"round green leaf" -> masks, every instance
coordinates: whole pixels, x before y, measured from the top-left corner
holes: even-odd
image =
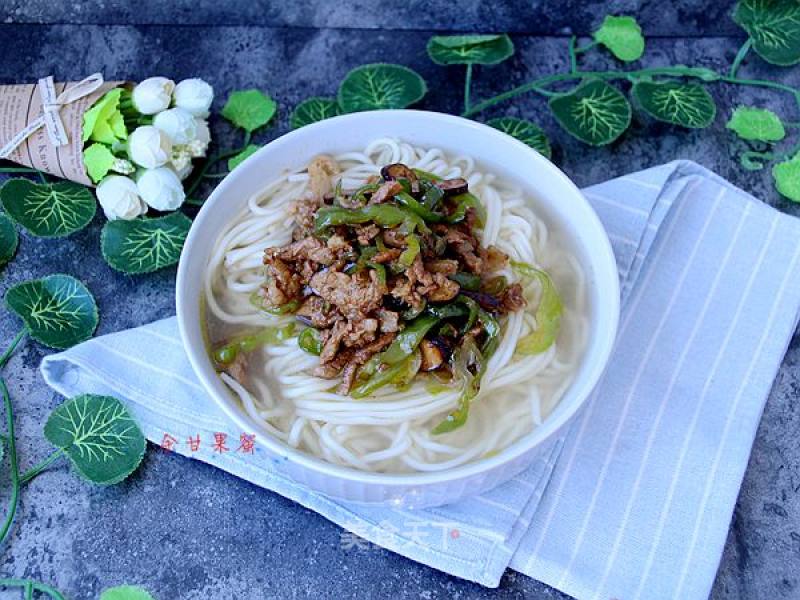
[[[498,64],[513,55],[514,51],[513,43],[507,34],[500,35],[467,35],[435,36],[430,39],[427,45],[427,52],[432,61],[441,65],[464,64],[482,64],[487,65]]]
[[[543,130],[531,121],[510,117],[502,117],[489,120],[487,124],[509,135],[531,147],[550,160],[552,153],[550,143]]]
[[[657,120],[689,128],[705,128],[712,123],[716,115],[716,106],[712,97],[702,85],[681,83],[672,81],[662,82],[650,82],[642,81],[635,84],[632,91],[633,96],[644,111]]]
[[[6,215],[0,212],[0,268],[13,258],[17,248],[19,239],[14,222]]]
[[[787,66],[800,62],[800,3],[795,0],[740,0],[737,4],[732,18],[747,32],[753,43],[754,50],[767,62],[778,65]]]
[[[120,220],[108,221],[103,228],[101,236],[101,246],[103,257],[112,268],[130,274],[148,273],[174,264],[178,261],[182,247],[191,226],[191,220],[180,212],[175,212],[161,218],[139,218],[132,220]]]
[[[145,449],[145,438],[125,406],[114,397],[84,394],[64,402],[51,413],[44,428],[45,437],[54,445],[64,450],[78,472],[89,481],[102,485],[118,483],[130,475],[140,465]]]
[[[99,600],[154,600],[153,596],[148,592],[142,588],[137,586],[123,585],[105,590],[101,595]]]
[[[794,202],[800,202],[800,157],[796,156],[794,158],[774,165],[772,169],[772,175],[777,189],[781,194]]]
[[[45,237],[63,237],[84,228],[94,218],[97,203],[91,191],[82,185],[70,182],[60,182],[44,184],[38,184],[26,179],[10,179],[0,189],[0,202],[8,215],[34,236]]]
[[[49,347],[60,349],[68,348],[91,337],[98,324],[98,312],[94,298],[87,288],[78,280],[68,275],[57,274],[21,283],[10,288],[4,297],[8,308],[23,320],[32,338]]]
[[[741,106],[736,108],[726,126],[727,128],[733,130],[741,139],[768,142],[776,142],[782,140],[786,134],[783,123],[775,113],[769,110],[752,107]]]
[[[275,101],[257,89],[235,91],[230,95],[222,111],[223,116],[237,126],[249,132],[253,131],[267,124],[275,116],[277,109],[277,105]]]
[[[347,113],[367,110],[390,109],[401,109],[417,102],[423,98],[427,91],[425,81],[414,71],[404,66],[391,64],[367,64],[356,68],[349,72],[338,89],[338,102],[342,110]]]
[[[250,144],[241,152],[228,160],[228,170],[231,171],[241,164],[245,160],[252,155],[262,147],[258,145]]]
[[[635,61],[641,57],[644,51],[645,41],[642,35],[641,28],[633,17],[627,16],[609,16],[605,17],[601,26],[594,34],[594,40],[603,45],[617,58],[625,62]]]
[[[571,92],[551,99],[549,105],[555,117],[563,128],[573,136],[590,145],[599,146],[607,144],[618,138],[629,126],[631,119],[631,106],[621,91],[600,80],[594,79],[587,81]]]
[[[301,102],[294,110],[291,116],[291,127],[294,129],[341,114],[341,110],[337,101],[334,99],[318,97],[314,97]]]

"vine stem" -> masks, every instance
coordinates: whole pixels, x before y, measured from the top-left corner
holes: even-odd
[[[22,339],[24,338],[28,331],[27,328],[22,328],[17,334],[9,347],[0,357],[0,369],[2,369],[8,361],[10,357]]]
[[[17,510],[20,487],[19,478],[19,468],[16,450],[16,444],[14,430],[14,425],[13,410],[8,390],[4,378],[0,377],[0,390],[2,394],[6,413],[9,457],[11,466],[11,495],[7,514],[0,533],[0,544],[2,544],[7,538]]]
[[[11,174],[16,173],[35,173],[39,172],[35,169],[24,167],[0,167],[0,173],[7,173]]]
[[[471,102],[470,98],[471,92],[471,88],[473,72],[473,63],[467,63],[466,67],[466,71],[464,91],[464,110],[465,112],[470,110]]]
[[[64,454],[64,450],[60,448],[50,454],[49,456],[33,467],[24,472],[19,479],[20,486],[27,484],[29,482],[44,471],[54,462]]]
[[[209,158],[203,165],[193,182],[186,191],[187,203],[194,205],[201,205],[204,201],[191,199],[191,195],[196,191],[200,184],[206,177],[210,168],[222,160],[229,159],[245,150],[250,143],[252,133],[246,130],[243,142],[242,147],[215,155]]]
[[[568,48],[568,52],[570,68],[570,73],[574,74],[577,73],[577,61],[576,46],[577,36],[573,35],[569,38]]]
[[[483,111],[497,104],[528,92],[534,92],[547,96],[558,95],[544,88],[555,83],[573,81],[585,78],[595,78],[608,81],[613,80],[657,76],[684,77],[705,80],[705,81],[776,89],[791,93],[800,107],[800,91],[794,88],[774,81],[764,80],[744,79],[712,73],[708,69],[702,68],[679,66],[648,68],[625,72],[619,71],[582,71],[575,73],[563,73],[546,76],[526,83],[473,105],[469,110],[464,112],[461,116],[468,117]]]
[[[43,583],[28,579],[4,578],[0,578],[0,587],[16,587],[23,588],[26,594],[26,598],[32,598],[32,591],[38,591],[47,594],[52,600],[66,600],[65,596],[55,588],[49,585]]]
[[[735,77],[742,62],[748,53],[752,45],[752,38],[748,37],[746,41],[742,45],[739,50],[731,66],[729,73],[729,77]]]

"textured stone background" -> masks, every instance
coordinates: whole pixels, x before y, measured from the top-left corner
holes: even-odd
[[[137,79],[160,73],[176,79],[197,75],[211,81],[218,93],[217,109],[232,89],[256,86],[268,91],[281,105],[279,122],[262,135],[265,141],[286,132],[290,109],[308,95],[331,95],[348,69],[365,62],[390,61],[410,65],[427,79],[432,89],[420,108],[457,113],[461,99],[462,70],[431,65],[425,54],[425,43],[432,32],[505,31],[512,32],[518,53],[500,67],[476,69],[476,99],[537,76],[565,68],[567,35],[589,33],[607,12],[636,14],[649,38],[643,65],[690,64],[726,69],[744,37],[729,18],[730,3],[681,0],[669,2],[512,0],[508,1],[383,0],[269,2],[246,0],[102,1],[0,0],[0,83],[30,81],[47,74],[74,80],[100,69],[107,78]],[[383,550],[342,550],[339,528],[293,503],[206,466],[151,448],[141,469],[128,482],[109,488],[90,487],[60,465],[25,488],[10,545],[0,550],[0,572],[6,576],[30,576],[55,584],[73,598],[96,598],[101,589],[125,582],[144,584],[161,600],[266,597],[562,598],[566,596],[510,571],[496,591],[449,577]],[[795,336],[768,402],[734,516],[712,598],[721,599],[800,598],[800,448],[796,442],[800,424],[800,338]],[[637,117],[622,141],[602,149],[588,149],[559,132],[540,98],[526,96],[484,115],[511,114],[535,119],[553,135],[556,161],[580,186],[680,157],[696,160],[787,213],[800,212],[773,192],[768,171],[744,172],[735,160],[742,148],[724,128],[725,118],[735,103],[767,105],[791,121],[800,121],[797,108],[786,95],[713,86],[723,114],[707,132],[686,132]],[[64,271],[85,280],[98,299],[102,315],[99,333],[116,331],[173,314],[173,269],[135,279],[113,272],[99,257],[100,217],[91,227],[63,241],[46,241],[24,236],[16,259],[0,276],[0,293],[19,280]],[[50,452],[41,432],[45,417],[62,400],[45,387],[36,369],[46,350],[28,341],[6,369],[17,412],[19,450],[23,466],[29,466]],[[800,69],[776,69],[751,56],[740,73],[754,77],[765,76],[800,86]],[[10,340],[20,323],[0,311],[0,339]],[[586,68],[611,65],[599,52],[585,57]],[[214,132],[222,145],[235,143],[218,122]]]

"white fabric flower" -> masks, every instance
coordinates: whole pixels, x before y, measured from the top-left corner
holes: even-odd
[[[174,144],[187,144],[195,138],[197,134],[197,124],[193,115],[187,111],[181,108],[172,108],[159,113],[153,118],[153,125],[165,133],[171,139]]]
[[[170,79],[163,77],[151,77],[141,82],[133,88],[132,99],[135,108],[141,113],[145,115],[150,115],[155,114],[168,108],[170,104],[173,91],[175,88],[175,83]]]
[[[184,145],[182,146],[174,146],[170,163],[173,168],[177,172],[182,171],[187,165],[191,163],[192,155],[189,150],[189,146]]]
[[[112,175],[104,178],[97,186],[96,193],[98,200],[106,216],[110,220],[120,219],[125,220],[131,220],[147,212],[147,206],[139,196],[137,185],[133,180],[127,177],[118,175]]]
[[[170,159],[172,148],[172,141],[163,131],[153,126],[141,126],[132,132],[128,139],[128,154],[133,162],[143,167],[150,169],[162,166]]]
[[[189,146],[191,155],[196,158],[205,156],[211,140],[210,130],[206,119],[196,118],[196,132],[195,139],[190,142]]]
[[[178,169],[173,165],[172,167],[179,179],[183,181],[192,173],[194,166],[190,161],[182,169]]]
[[[159,211],[169,211],[178,209],[185,200],[185,193],[178,175],[171,169],[166,166],[144,171],[137,180],[137,186],[139,194],[147,205]]]
[[[176,106],[185,109],[193,115],[203,117],[207,116],[211,104],[214,96],[213,88],[208,83],[201,79],[197,78],[180,81],[176,86],[173,94]]]

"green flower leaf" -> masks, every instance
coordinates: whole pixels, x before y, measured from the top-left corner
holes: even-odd
[[[369,110],[404,108],[421,100],[427,92],[425,81],[414,71],[404,66],[392,64],[366,64],[351,70],[342,82],[338,91],[338,102],[342,110],[346,113]]]
[[[41,237],[63,237],[84,228],[95,215],[97,203],[91,191],[82,185],[70,182],[60,182],[44,184],[38,184],[26,179],[10,179],[0,190],[0,203],[9,216],[33,235]]]
[[[251,133],[255,130],[269,123],[277,111],[277,104],[273,99],[256,89],[250,89],[242,91],[235,91],[229,97],[222,111],[223,116],[237,126]]]
[[[741,139],[768,142],[776,142],[782,140],[786,134],[784,126],[780,118],[771,110],[752,107],[740,106],[736,108],[726,126],[727,128],[733,130]]]
[[[641,28],[633,17],[627,16],[615,16],[607,15],[601,26],[594,34],[594,40],[603,45],[617,58],[625,62],[631,62],[640,58],[644,51],[645,41],[642,35]]]
[[[142,588],[137,586],[123,585],[105,590],[101,595],[99,600],[154,600],[153,596],[148,592]]]
[[[118,108],[122,90],[121,88],[114,88],[101,97],[83,116],[82,138],[84,142],[90,140],[110,145],[119,140],[127,139],[127,132],[122,115]]]
[[[98,312],[94,298],[87,288],[78,280],[68,275],[57,274],[21,283],[10,288],[4,297],[8,308],[22,319],[32,338],[49,347],[60,349],[68,348],[91,337],[98,324]]]
[[[234,169],[245,160],[261,148],[259,145],[249,144],[243,151],[229,159],[227,163],[229,172]]]
[[[294,110],[291,116],[291,125],[292,129],[296,129],[306,125],[339,115],[341,114],[341,110],[337,101],[334,99],[318,97],[314,97],[301,102]]]
[[[478,64],[491,65],[500,63],[513,55],[514,51],[513,43],[507,34],[500,35],[467,35],[435,36],[431,37],[427,45],[427,52],[432,61],[440,65],[465,64]]]
[[[16,228],[13,222],[7,215],[0,213],[0,268],[8,263],[13,257],[17,249],[19,240]]]
[[[550,143],[543,130],[531,121],[510,117],[502,117],[489,120],[487,124],[509,135],[531,147],[550,160],[552,153]]]
[[[772,174],[777,190],[785,197],[794,202],[800,202],[800,153],[790,160],[779,163],[773,166],[772,170]]]
[[[104,485],[118,483],[130,475],[140,465],[145,449],[145,438],[125,406],[116,398],[91,394],[83,394],[64,402],[51,413],[44,428],[44,434],[48,441],[65,452],[80,475],[93,483]]]
[[[130,274],[148,273],[174,264],[178,261],[182,247],[191,226],[191,220],[180,212],[174,212],[166,216],[157,218],[139,218],[132,220],[120,220],[108,221],[103,228],[101,236],[101,246],[103,257],[112,268]]]
[[[733,16],[734,21],[746,31],[752,41],[754,50],[766,61],[775,65],[788,66],[800,62],[800,4],[795,0],[741,0],[737,3]]]
[[[554,97],[550,100],[549,105],[556,119],[567,132],[585,143],[596,146],[608,144],[618,138],[629,126],[631,119],[631,107],[624,95],[617,89],[600,80],[594,79],[585,82],[570,93]]]
[[[84,162],[88,173],[93,182],[97,183],[105,177],[112,168],[115,162],[116,158],[108,147],[104,144],[94,143],[84,150]]]
[[[702,85],[682,83],[671,81],[657,83],[653,82],[641,81],[634,84],[632,92],[633,96],[644,111],[657,120],[689,128],[705,128],[712,123],[716,115],[716,105],[712,97]]]

